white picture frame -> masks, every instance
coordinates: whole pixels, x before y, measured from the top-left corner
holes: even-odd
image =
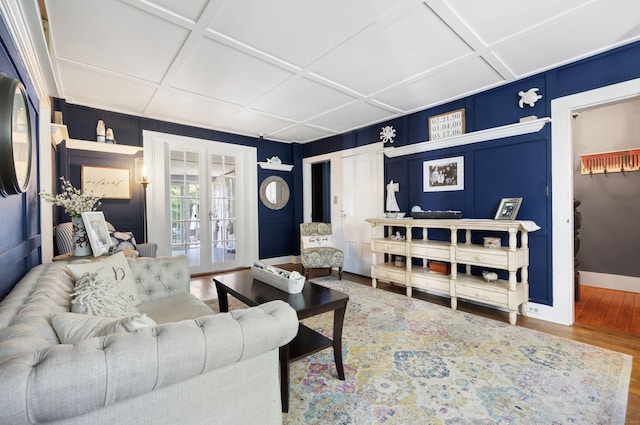
[[[92,212],[82,212],[81,215],[93,253],[95,257],[101,256],[109,252],[111,247],[111,240],[103,212],[99,211],[94,211]]]
[[[446,158],[435,160],[423,161],[423,192],[452,191],[464,190],[464,156]]]
[[[465,125],[465,109],[464,108],[431,117],[428,118],[429,126],[429,140],[433,141],[445,139],[458,136],[464,135],[466,130]]]

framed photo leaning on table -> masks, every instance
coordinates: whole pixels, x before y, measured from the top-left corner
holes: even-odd
[[[82,212],[81,214],[87,234],[94,256],[100,256],[106,253],[108,253],[111,247],[111,241],[103,212],[99,211],[92,212]]]
[[[494,218],[496,220],[515,220],[523,199],[524,198],[503,198],[500,203],[499,207]]]

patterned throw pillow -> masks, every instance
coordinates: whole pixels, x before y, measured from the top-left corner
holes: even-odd
[[[130,232],[123,232],[116,231],[112,232],[109,232],[111,240],[111,245],[110,252],[116,252],[124,250],[137,250],[136,245],[136,241],[134,235]]]

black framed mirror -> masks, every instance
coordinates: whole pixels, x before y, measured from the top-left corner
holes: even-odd
[[[32,149],[32,139],[30,113],[26,94],[23,84],[18,80],[0,73],[0,195],[5,197],[10,195],[23,193],[27,189],[31,171]]]
[[[289,187],[286,181],[282,178],[278,176],[268,176],[262,183],[260,187],[260,196],[261,200],[265,206],[271,209],[276,210],[282,209],[288,202],[290,195]]]

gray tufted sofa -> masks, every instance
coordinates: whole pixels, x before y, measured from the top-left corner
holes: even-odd
[[[129,260],[142,303],[138,308],[156,321],[158,326],[127,333],[118,333],[86,339],[76,344],[61,344],[49,320],[53,313],[70,311],[70,295],[75,283],[64,263],[47,263],[33,268],[0,303],[0,424],[110,424],[172,424],[282,424],[278,367],[278,347],[288,343],[297,334],[298,322],[295,311],[285,302],[273,302],[229,313],[215,314],[189,291],[189,276],[186,257],[162,257],[154,259],[140,258]]]

